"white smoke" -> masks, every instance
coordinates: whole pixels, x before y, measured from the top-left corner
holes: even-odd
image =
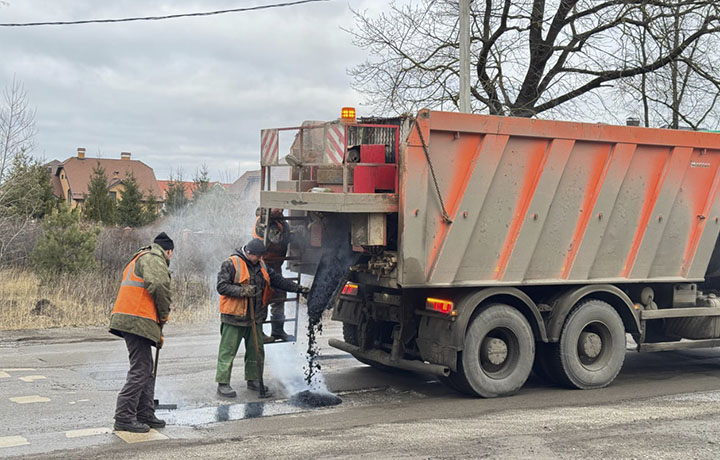
[[[282,393],[287,397],[305,390],[323,393],[330,393],[323,377],[322,372],[318,371],[313,378],[312,384],[308,385],[305,379],[305,369],[308,365],[306,350],[308,346],[307,331],[308,320],[306,304],[302,303],[299,310],[299,317],[297,342],[293,343],[265,344],[265,362],[266,374],[278,382],[281,386]],[[288,303],[285,310],[286,317],[294,316],[294,308],[289,307],[294,304]],[[292,332],[292,323],[285,323],[286,332]]]

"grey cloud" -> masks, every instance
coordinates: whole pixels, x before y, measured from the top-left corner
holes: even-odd
[[[24,82],[38,111],[38,152],[49,158],[66,158],[79,146],[87,147],[89,155],[101,150],[105,157],[118,156],[120,151],[132,151],[134,157],[151,165],[159,177],[166,178],[171,171],[181,167],[189,177],[203,162],[209,165],[213,176],[257,167],[259,134],[261,128],[296,125],[304,119],[335,119],[342,105],[357,105],[361,98],[350,89],[346,69],[362,60],[363,53],[352,46],[350,37],[339,28],[352,22],[347,3],[337,1],[283,9],[204,18],[194,18],[157,22],[0,30],[0,86],[4,86],[15,75]],[[228,1],[124,1],[109,2],[57,0],[10,0],[10,7],[0,8],[0,21],[62,20],[198,11],[265,3]],[[384,7],[385,1],[351,1],[353,8]]]

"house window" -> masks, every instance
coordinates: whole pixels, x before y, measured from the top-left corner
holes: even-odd
[[[109,194],[114,203],[116,200],[117,202],[117,192],[115,191],[110,191]]]

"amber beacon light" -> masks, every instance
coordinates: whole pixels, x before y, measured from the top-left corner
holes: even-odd
[[[341,110],[341,121],[348,123],[354,123],[356,120],[356,111],[354,107],[343,107]]]

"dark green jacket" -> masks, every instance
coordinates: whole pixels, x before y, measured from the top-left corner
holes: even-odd
[[[171,302],[170,287],[169,260],[163,249],[157,243],[150,246],[145,247],[136,252],[131,259],[141,252],[150,250],[150,252],[139,257],[135,265],[134,275],[143,278],[145,288],[153,299],[160,321],[156,322],[150,319],[119,313],[113,313],[110,320],[110,332],[121,337],[124,332],[130,333],[144,337],[155,342],[156,346],[160,346],[162,334],[162,326],[169,315]]]

